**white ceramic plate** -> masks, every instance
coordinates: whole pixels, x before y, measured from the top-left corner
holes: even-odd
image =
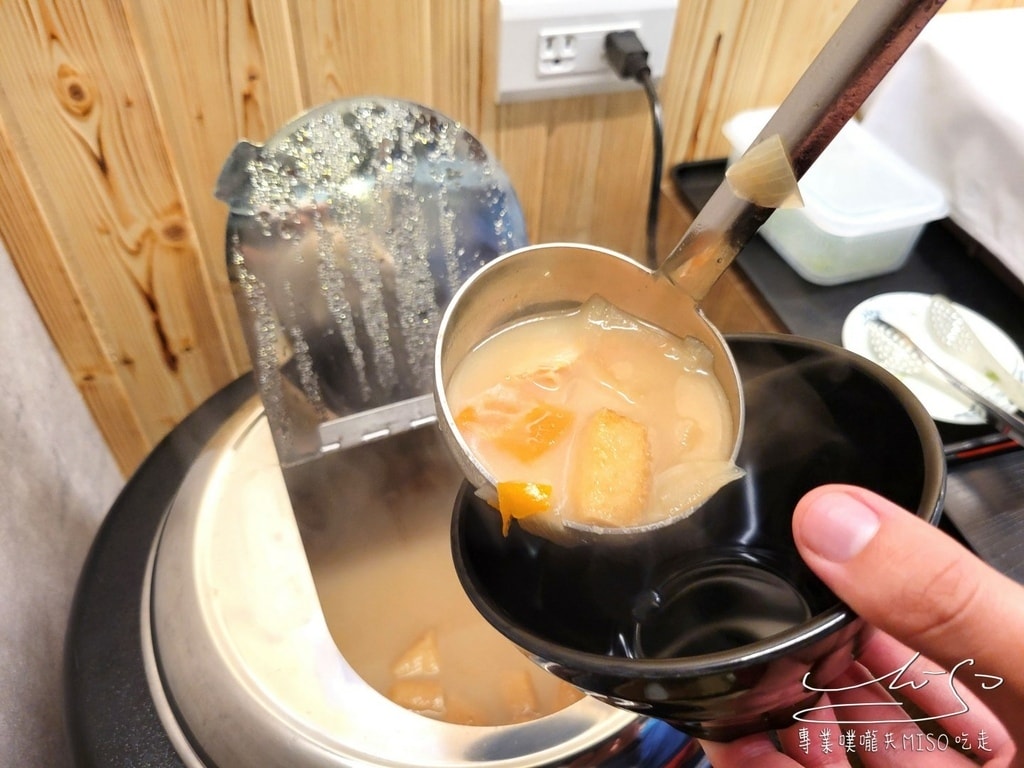
[[[1012,410],[1012,404],[985,376],[947,353],[932,340],[926,324],[926,313],[932,295],[912,292],[894,292],[871,297],[854,308],[847,317],[842,328],[842,346],[884,366],[872,355],[867,338],[867,322],[873,316],[879,316],[905,333],[935,361],[973,388],[996,403]],[[985,423],[982,411],[964,399],[922,378],[907,376],[891,371],[913,392],[936,420],[964,425]],[[954,304],[974,332],[1002,365],[1019,379],[1024,379],[1024,358],[1021,351],[1009,336],[989,320],[962,305]]]

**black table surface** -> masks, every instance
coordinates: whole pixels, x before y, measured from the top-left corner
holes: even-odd
[[[741,270],[788,332],[840,345],[842,326],[849,312],[864,300],[883,293],[906,291],[942,295],[975,311],[1002,328],[1019,346],[1024,349],[1024,285],[998,265],[994,258],[945,219],[926,226],[901,269],[890,274],[833,286],[819,286],[800,277],[763,238],[756,236],[739,254],[732,268]],[[1024,582],[1024,451],[1014,451],[950,464],[945,512],[964,539],[985,559],[1018,581]],[[705,203],[724,178],[725,159],[678,164],[670,171],[680,201],[695,214]],[[986,426],[966,426],[937,423],[946,444],[972,439],[992,431]]]
[[[839,344],[843,322],[850,311],[865,299],[887,292],[908,291],[942,295],[983,315],[1000,327],[1020,346],[1024,348],[1024,287],[1010,276],[997,274],[979,248],[969,249],[947,220],[927,225],[903,267],[890,274],[833,286],[816,285],[801,278],[763,238],[755,237],[737,257],[736,264],[749,279],[790,332]],[[725,160],[676,165],[672,170],[672,177],[683,203],[694,212],[702,207],[724,177]]]

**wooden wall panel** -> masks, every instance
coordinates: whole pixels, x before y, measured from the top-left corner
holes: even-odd
[[[0,230],[28,291],[45,317],[51,336],[97,424],[102,426],[104,437],[121,467],[132,467],[151,447],[138,421],[137,404],[131,400],[99,335],[99,327],[81,298],[82,287],[73,277],[44,214],[46,208],[36,195],[22,161],[25,153],[16,154],[13,139],[0,124]],[[45,409],[47,393],[40,391],[38,407]],[[34,350],[24,349],[21,354],[34,355]]]
[[[375,0],[371,2],[328,2],[306,3],[296,0],[293,10],[307,104],[317,104],[343,97],[373,95],[427,102],[433,98],[430,0]]]
[[[304,109],[342,96],[379,95],[417,100],[460,120],[496,154],[514,181],[533,241],[584,240],[639,256],[643,252],[651,144],[648,106],[640,89],[621,94],[507,105],[494,104],[498,0],[28,0],[0,2],[0,235],[123,471],[130,472],[161,437],[206,397],[249,366],[225,276],[223,250],[224,206],[212,198],[213,184],[231,148],[241,137],[259,142]],[[779,103],[855,0],[682,0],[662,96],[666,132],[665,165],[724,154],[721,122],[742,109]],[[948,0],[944,13],[1024,5],[1024,0]],[[663,226],[659,251],[666,254],[680,234]]]
[[[599,96],[567,100],[556,105],[558,110],[549,112],[548,129],[546,133],[546,158],[543,169],[539,240],[551,240],[586,241],[594,207],[596,176],[600,172],[611,185],[621,172],[621,165],[608,167],[592,161],[600,157],[601,140],[604,129],[603,120],[606,109],[607,97]]]
[[[304,109],[286,0],[262,0],[244,4],[229,0],[180,0],[174,3],[154,3],[147,0],[128,0],[126,4],[167,140],[183,194],[184,206],[199,245],[206,283],[214,300],[233,375],[249,369],[249,357],[237,322],[225,267],[224,244],[227,207],[212,196],[220,169],[240,137],[259,143]]]
[[[132,405],[136,424],[99,424],[110,441],[121,440],[124,429],[139,428],[125,443],[151,445],[233,374],[224,357],[220,322],[203,274],[202,262],[124,11],[118,2],[58,3],[44,1],[0,4],[0,80],[3,84],[0,117],[40,206],[38,218],[15,222],[14,229],[44,226],[53,233],[54,251],[27,254],[16,247],[26,236],[4,232],[19,270],[66,272],[71,290],[84,307],[100,345],[96,359],[73,362],[63,340],[58,339],[78,383],[112,365]],[[40,306],[50,328],[55,329],[54,307]],[[122,458],[129,449],[117,447],[114,452]]]
[[[480,107],[483,50],[481,46],[482,17],[481,0],[432,0],[429,12],[431,77],[429,105],[463,123],[474,135],[479,135],[481,122]]]
[[[586,231],[581,233],[582,239],[632,256],[646,264],[646,226],[653,148],[651,123],[647,98],[640,89],[606,97],[599,155],[601,159],[588,183],[593,185],[593,201]],[[672,240],[660,238],[659,255],[664,256],[683,232],[679,232]],[[671,165],[667,153],[662,163],[666,172]]]

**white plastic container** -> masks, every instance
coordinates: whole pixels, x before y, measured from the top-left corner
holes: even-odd
[[[926,224],[946,216],[947,204],[941,189],[852,121],[845,126],[798,183],[805,207],[776,210],[759,232],[801,277],[818,285],[833,285],[893,272],[902,267]],[[739,113],[722,127],[732,147],[731,163],[745,151],[774,112],[772,108]]]

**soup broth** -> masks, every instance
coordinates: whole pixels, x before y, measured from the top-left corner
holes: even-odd
[[[483,619],[463,592],[452,563],[449,534],[452,506],[461,480],[434,429],[421,429],[384,440],[393,450],[375,444],[336,453],[331,485],[339,491],[333,505],[324,503],[323,515],[308,515],[310,504],[305,507],[305,535],[314,580],[332,637],[347,662],[370,686],[402,706],[434,719],[469,725],[504,725],[536,718],[558,710],[582,698],[581,692],[533,664],[508,640]]]
[[[534,530],[565,523],[604,527],[644,526],[689,513],[723,485],[741,474],[731,460],[733,420],[725,392],[713,372],[713,355],[705,345],[694,337],[677,338],[644,323],[596,297],[575,311],[541,316],[512,325],[484,341],[458,365],[447,388],[448,401],[462,437],[497,483],[499,508],[507,526],[512,517]]]

